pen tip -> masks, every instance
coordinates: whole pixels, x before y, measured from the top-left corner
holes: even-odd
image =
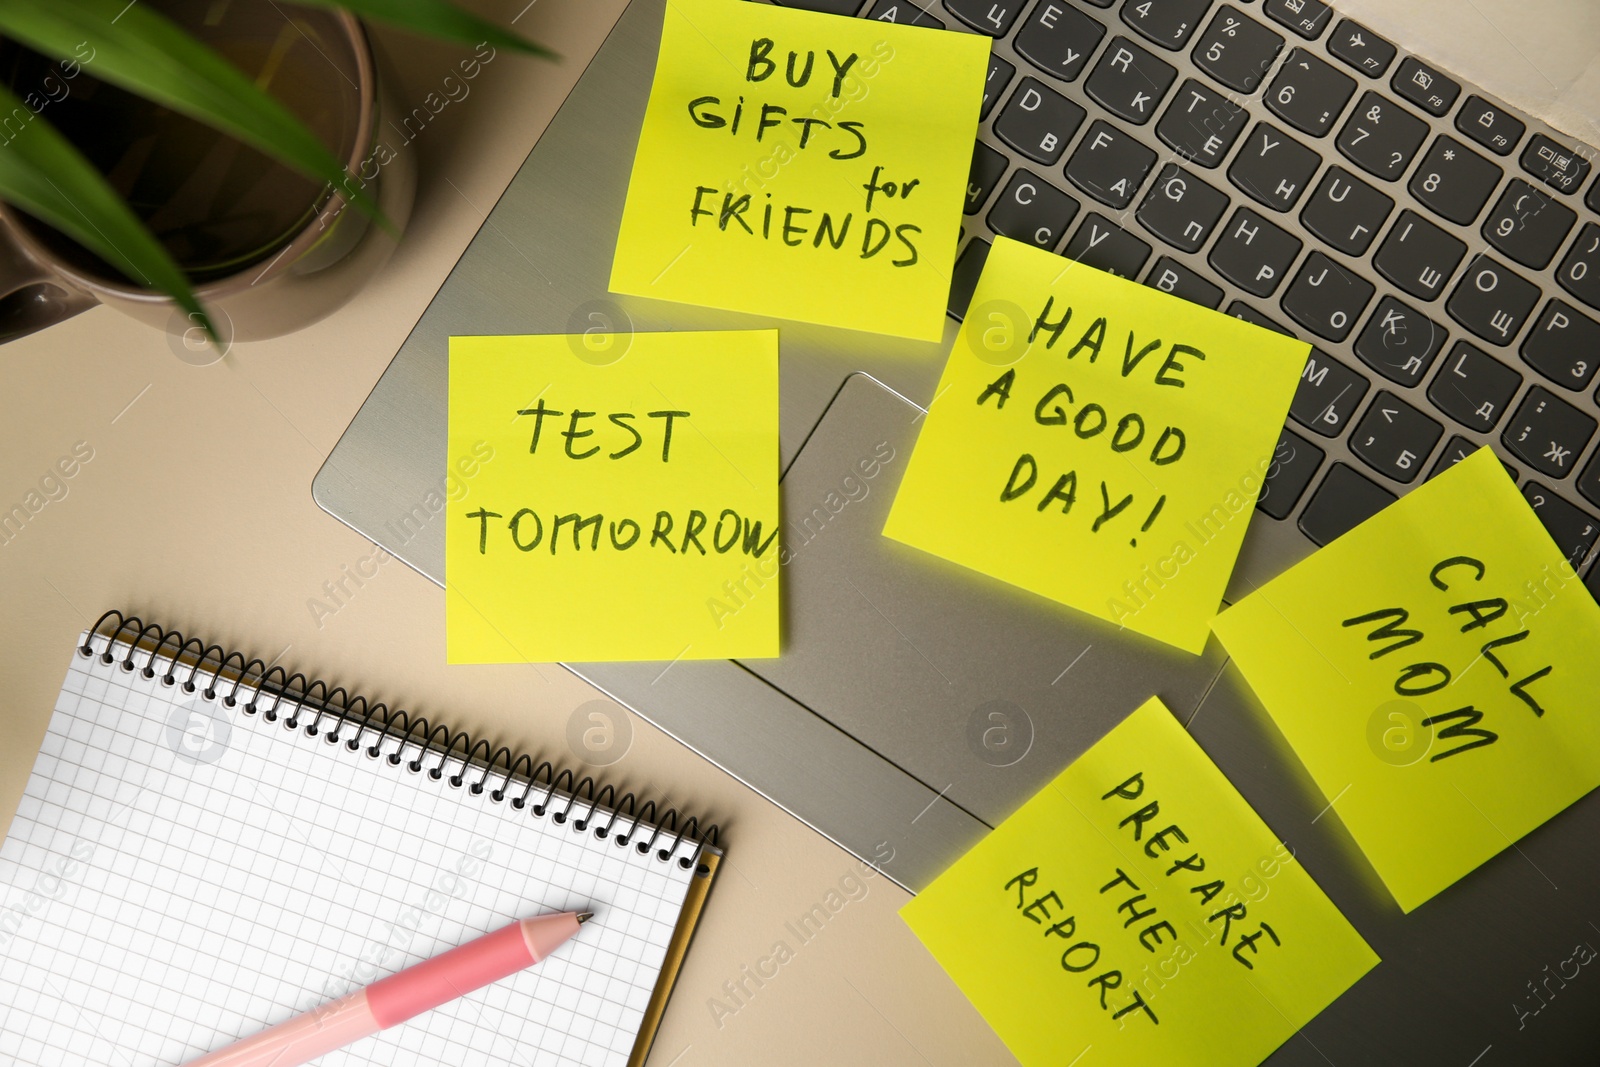
[[[577,920],[580,925],[588,921],[593,918],[593,913],[588,912],[577,913]]]

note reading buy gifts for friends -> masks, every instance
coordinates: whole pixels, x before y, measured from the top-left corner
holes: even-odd
[[[1103,1067],[1254,1067],[1379,962],[1370,948],[1160,701],[1153,697],[1090,749],[900,911],[904,919],[1023,1064],[1059,1066],[1079,1061]]]
[[[634,162],[609,285],[613,291],[927,340],[941,338],[990,48],[988,38],[731,0],[668,0],[656,73]]]
[[[1213,625],[1226,648],[1402,909],[1410,912],[1600,784],[1600,721],[1595,712],[1600,685],[1600,610],[1492,452],[1484,448],[1390,506],[1221,614]],[[1549,887],[1530,869],[1529,892]]]
[[[1015,241],[999,237],[994,244],[885,526],[885,535],[1197,654],[1201,652],[1230,575],[1310,346]]]
[[[447,644],[449,662],[660,660],[777,656],[779,649],[778,369],[776,331],[615,335],[597,347],[593,337],[537,336],[452,337],[450,343],[448,448],[453,473],[459,471],[467,491],[449,506],[446,533]]]

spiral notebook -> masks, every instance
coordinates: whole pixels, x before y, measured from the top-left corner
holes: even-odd
[[[715,829],[508,751],[235,653],[111,612],[80,639],[18,811],[0,851],[0,1063],[145,1067],[182,1063],[517,919],[557,910],[593,911],[581,934],[537,966],[317,1061],[322,1065],[618,1065],[643,1063],[719,861]]]

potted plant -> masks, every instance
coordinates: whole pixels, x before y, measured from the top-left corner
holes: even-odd
[[[382,104],[374,60],[358,16],[463,44],[549,56],[542,48],[442,0],[29,0],[0,3],[0,216],[13,239],[0,249],[0,283],[13,282],[0,308],[0,342],[101,300],[156,325],[174,313],[218,340],[208,304],[232,301],[245,309],[254,337],[282,331],[273,322],[324,314],[345,297],[328,268],[364,244],[383,246],[366,259],[381,262],[399,232],[393,214],[409,211],[409,175],[389,184],[399,187],[386,211],[376,147]]]

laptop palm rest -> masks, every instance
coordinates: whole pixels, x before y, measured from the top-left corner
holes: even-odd
[[[784,626],[782,659],[745,662],[745,667],[991,826],[1003,819],[1153,692],[1186,719],[1222,668],[1223,656],[1215,642],[1197,658],[882,536],[881,531],[913,448],[924,412],[866,374],[850,375],[784,478]],[[764,591],[747,581],[745,589],[724,590],[729,604]]]

